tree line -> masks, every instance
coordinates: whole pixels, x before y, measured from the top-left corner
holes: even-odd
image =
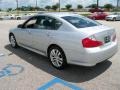
[[[59,4],[56,4],[51,6],[49,5],[48,5],[43,8],[41,8],[37,6],[38,7],[28,6],[22,6],[15,9],[11,8],[8,8],[7,10],[8,12],[17,10],[24,11],[38,11],[36,10],[40,11],[44,11],[47,10],[48,11],[52,10],[57,11],[59,7]],[[99,6],[99,8],[103,8],[109,11],[111,9],[116,8],[111,4],[106,4],[103,6]],[[74,10],[72,6],[72,4],[69,4],[65,5],[65,8],[61,8],[61,9],[69,11],[73,11]],[[97,4],[92,4],[86,7],[87,8],[97,8]],[[83,9],[83,6],[79,4],[78,6],[77,4],[77,10],[79,10]],[[0,9],[1,12],[3,10],[1,9]]]

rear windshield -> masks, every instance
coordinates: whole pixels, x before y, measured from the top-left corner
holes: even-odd
[[[77,15],[75,16],[66,16],[62,17],[63,19],[70,23],[77,28],[81,28],[90,27],[97,26],[101,25],[101,24],[97,22],[86,17],[81,16]]]

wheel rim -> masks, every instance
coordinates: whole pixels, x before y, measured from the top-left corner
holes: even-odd
[[[63,58],[61,52],[57,49],[53,49],[50,53],[50,58],[53,65],[57,67],[61,67],[63,63]]]
[[[14,48],[15,46],[16,43],[14,42],[16,42],[14,36],[11,36],[10,39],[11,44]]]

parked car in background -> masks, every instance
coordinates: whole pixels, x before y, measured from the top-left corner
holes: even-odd
[[[42,13],[44,14],[39,14],[30,18],[22,24],[18,25],[18,27],[10,30],[9,34],[9,38],[11,45],[13,48],[17,48],[19,46],[23,47],[40,54],[48,57],[51,63],[54,67],[58,69],[62,69],[68,64],[73,64],[87,66],[93,66],[110,58],[117,52],[117,42],[115,29],[103,25],[95,21],[83,16],[77,14],[71,13]]]
[[[105,20],[107,18],[105,17],[109,15],[104,12],[94,12],[94,13],[88,16],[88,18],[90,18],[94,20]]]
[[[120,20],[120,12],[114,12],[116,13],[112,13],[112,14],[107,16],[106,19],[107,21],[112,20],[113,21]]]
[[[104,12],[104,10],[99,8],[94,8],[92,9],[91,9],[88,11],[92,13],[97,12]]]
[[[0,20],[3,20],[3,16],[1,14],[0,16]]]
[[[40,14],[45,13],[48,11],[40,11],[36,14]]]
[[[19,20],[24,20],[29,18],[34,15],[29,13],[28,14],[24,14],[16,15],[16,19]]]
[[[13,14],[7,14],[9,15],[5,15],[1,16],[1,19],[4,20],[11,20],[12,19],[13,20],[17,17]]]

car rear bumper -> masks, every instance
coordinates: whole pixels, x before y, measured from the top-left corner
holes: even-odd
[[[78,56],[76,52],[76,57],[73,58],[75,59],[70,60],[70,63],[73,64],[85,66],[92,66],[96,65],[96,64],[101,62],[110,58],[117,53],[118,49],[118,47],[117,42],[115,42],[113,43],[107,47],[106,45],[106,47],[102,47],[96,48],[86,49],[86,53],[83,54],[85,55],[80,55]]]

